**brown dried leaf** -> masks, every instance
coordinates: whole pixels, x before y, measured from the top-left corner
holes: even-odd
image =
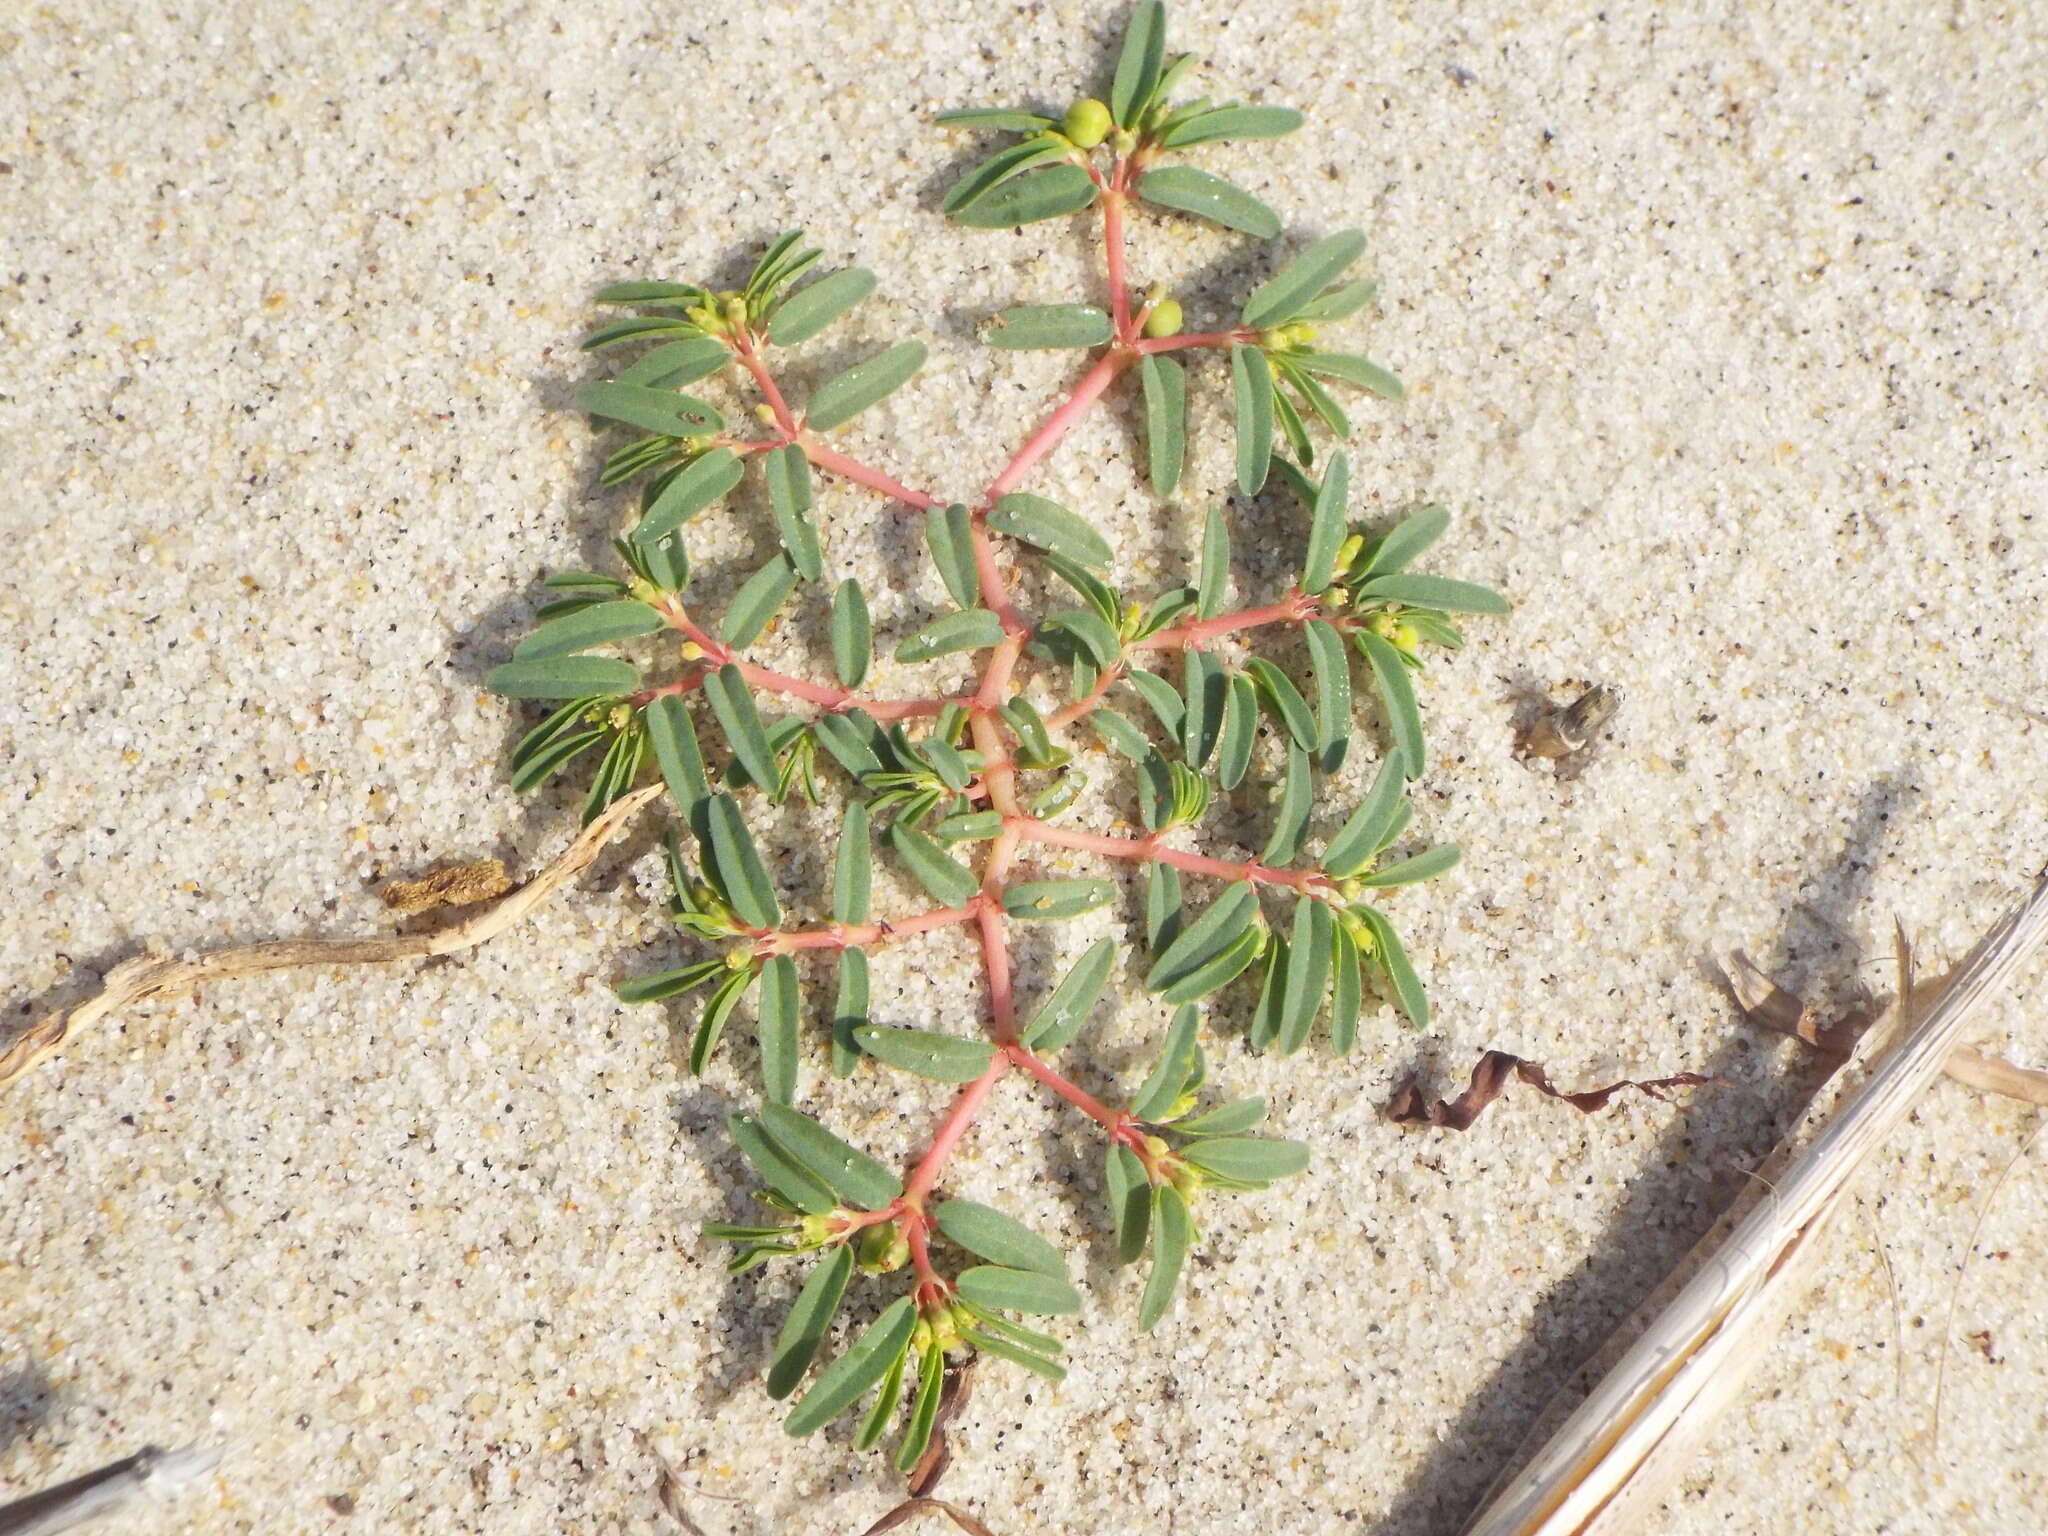
[[[945,1427],[965,1406],[971,1396],[974,1368],[978,1356],[968,1356],[963,1362],[947,1361],[940,1402],[935,1414],[933,1432],[925,1452],[909,1476],[908,1491],[914,1498],[929,1496],[950,1464],[951,1456],[944,1431]]]
[[[1822,1022],[1810,1006],[1759,969],[1742,950],[1733,951],[1722,968],[1738,1006],[1751,1022],[1772,1031],[1793,1036],[1831,1055],[1848,1056],[1876,1015],[1870,1010],[1854,1010],[1831,1022]]]
[[[912,1497],[895,1507],[865,1531],[862,1536],[884,1536],[922,1513],[937,1511],[946,1514],[958,1528],[974,1536],[995,1536],[991,1529],[969,1512],[946,1501],[927,1497]]]
[[[1487,1051],[1473,1069],[1468,1087],[1454,1100],[1429,1100],[1419,1087],[1419,1075],[1412,1074],[1402,1082],[1387,1105],[1386,1115],[1397,1123],[1428,1125],[1459,1131],[1467,1130],[1514,1078],[1589,1115],[1603,1110],[1620,1090],[1631,1088],[1663,1101],[1666,1089],[1707,1084],[1711,1079],[1692,1072],[1653,1080],[1622,1080],[1596,1089],[1568,1092],[1553,1087],[1541,1065],[1502,1051]]]
[[[379,894],[386,907],[403,914],[414,914],[451,906],[466,906],[501,895],[513,884],[501,860],[493,859],[441,867],[419,878],[386,882]]]

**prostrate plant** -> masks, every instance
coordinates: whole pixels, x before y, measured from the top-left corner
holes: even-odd
[[[775,1348],[767,1386],[779,1398],[802,1386],[854,1275],[911,1271],[911,1285],[813,1380],[786,1423],[797,1436],[822,1426],[879,1386],[856,1443],[875,1445],[911,1399],[897,1463],[914,1465],[932,1434],[947,1354],[973,1350],[1058,1380],[1061,1342],[1016,1320],[1079,1310],[1059,1252],[1005,1213],[938,1190],[949,1159],[999,1080],[1026,1073],[1101,1126],[1114,1248],[1123,1263],[1152,1253],[1138,1317],[1150,1329],[1169,1311],[1204,1191],[1256,1191],[1306,1165],[1301,1143],[1251,1136],[1266,1112],[1257,1097],[1206,1107],[1202,1004],[1247,972],[1257,979],[1248,1047],[1298,1052],[1322,1020],[1336,1051],[1352,1048],[1369,979],[1420,1027],[1428,1004],[1395,928],[1369,897],[1449,869],[1455,846],[1379,863],[1409,828],[1406,788],[1426,760],[1413,678],[1425,644],[1458,647],[1452,613],[1507,610],[1489,589],[1409,570],[1448,522],[1430,507],[1380,532],[1349,525],[1347,458],[1332,453],[1315,480],[1311,418],[1341,440],[1351,425],[1324,381],[1398,398],[1394,376],[1362,357],[1318,349],[1316,331],[1370,303],[1373,284],[1346,278],[1365,242],[1349,230],[1316,241],[1251,294],[1233,325],[1184,333],[1181,306],[1158,290],[1134,300],[1122,226],[1133,201],[1273,239],[1281,221],[1248,193],[1180,158],[1205,141],[1280,136],[1301,122],[1290,109],[1172,100],[1194,61],[1165,55],[1163,6],[1134,11],[1109,96],[1053,116],[1001,107],[945,113],[945,124],[1022,136],[963,175],[943,204],[960,225],[993,228],[1099,209],[1109,305],[1033,303],[997,315],[989,339],[1000,348],[1087,348],[1097,355],[1073,391],[973,502],[919,492],[829,446],[825,435],[910,380],[926,348],[905,340],[826,381],[798,408],[777,384],[773,355],[819,334],[875,287],[860,268],[805,279],[820,257],[794,231],[773,243],[739,292],[665,281],[619,283],[598,296],[633,313],[593,334],[590,349],[644,348],[614,379],[585,388],[581,407],[634,433],[606,462],[604,484],[641,479],[639,519],[617,546],[624,574],[560,573],[538,627],[490,679],[502,695],[563,702],[517,746],[511,776],[521,790],[594,759],[586,820],[657,771],[696,847],[668,834],[674,923],[708,947],[706,958],[620,987],[630,1003],[710,988],[689,1056],[700,1072],[750,996],[766,1102],[730,1126],[771,1214],[758,1225],[705,1228],[737,1246],[734,1271],[791,1254],[816,1256]],[[1231,524],[1208,512],[1196,582],[1137,601],[1109,583],[1117,554],[1090,519],[1019,487],[1094,402],[1134,368],[1144,397],[1148,480],[1162,497],[1179,483],[1187,428],[1183,358],[1208,354],[1231,369],[1239,489],[1257,493],[1275,469],[1308,509],[1298,582],[1267,605],[1230,610]],[[841,579],[830,594],[832,684],[767,669],[744,654],[799,587],[824,581],[828,560],[811,511],[814,472],[851,479],[923,515],[930,556],[956,607],[897,646],[898,663],[983,652],[978,682],[956,697],[873,698],[871,606],[857,581]],[[1032,878],[1020,862],[1030,848],[1072,850],[1147,867],[1142,986],[1171,1012],[1155,1067],[1126,1104],[1104,1104],[1050,1063],[1082,1032],[1123,957],[1109,938],[1085,951],[1028,1017],[1018,1017],[1008,926],[1073,918],[1114,899],[1110,879]],[[900,1176],[794,1108],[802,1077],[803,961],[835,960],[826,1020],[832,1072],[850,1074],[866,1059],[962,1087],[923,1155]],[[892,940],[954,926],[973,930],[987,976],[988,1030],[971,1038],[871,1018],[868,952]],[[739,485],[751,460],[764,480],[782,550],[743,583],[716,622],[688,605],[687,525]],[[793,922],[750,834],[744,804],[847,797],[827,914]],[[1213,858],[1180,845],[1222,791],[1245,785],[1264,719],[1284,761],[1266,842],[1256,858]],[[1317,779],[1340,768],[1353,729],[1353,651],[1371,676],[1390,745],[1363,801],[1309,857]],[[1142,837],[1069,825],[1090,737],[1129,762]],[[872,842],[875,827],[933,905],[879,920],[870,908]],[[1033,622],[1011,600],[1010,556],[1040,560],[1078,600]],[[760,395],[750,423],[686,391],[731,363]],[[656,634],[677,641],[658,677],[600,649]],[[1298,632],[1310,663],[1305,681],[1247,647],[1278,632]],[[1042,715],[1023,688],[1027,660],[1064,677],[1069,703]],[[709,724],[728,754],[715,773],[698,740]],[[1185,877],[1221,887],[1188,912]],[[1265,894],[1293,901],[1287,921],[1268,924]],[[1127,693],[1141,702],[1149,727],[1111,704]]]

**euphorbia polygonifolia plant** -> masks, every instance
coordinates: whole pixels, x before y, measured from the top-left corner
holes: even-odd
[[[857,1443],[879,1442],[910,1399],[898,1463],[914,1465],[931,1435],[947,1354],[975,1350],[1057,1380],[1061,1343],[1015,1318],[1074,1313],[1081,1302],[1054,1247],[999,1210],[940,1190],[950,1157],[1001,1080],[1032,1077],[1100,1126],[1115,1250],[1124,1263],[1152,1254],[1138,1316],[1148,1329],[1169,1311],[1203,1190],[1254,1191],[1305,1166],[1302,1144],[1250,1135],[1266,1112],[1256,1097],[1206,1107],[1202,1003],[1243,976],[1258,989],[1246,1045],[1292,1054],[1324,1018],[1335,1049],[1351,1049],[1369,981],[1420,1026],[1427,1001],[1394,928],[1370,897],[1448,869],[1454,846],[1380,863],[1408,829],[1407,785],[1425,766],[1414,686],[1424,647],[1461,644],[1451,613],[1506,611],[1491,590],[1409,569],[1448,521],[1432,507],[1379,531],[1350,525],[1346,456],[1332,452],[1316,477],[1311,418],[1341,440],[1350,424],[1328,385],[1399,397],[1394,376],[1361,357],[1317,347],[1318,330],[1366,307],[1374,285],[1347,277],[1365,242],[1350,230],[1318,239],[1250,294],[1234,322],[1194,333],[1158,287],[1136,297],[1125,250],[1125,216],[1140,203],[1271,240],[1279,218],[1232,183],[1182,161],[1205,141],[1277,137],[1300,125],[1291,109],[1174,100],[1194,61],[1165,53],[1163,6],[1144,3],[1133,14],[1107,102],[1082,100],[1059,117],[995,107],[944,114],[957,129],[1019,136],[964,175],[943,203],[958,224],[993,229],[1093,210],[1103,235],[1108,304],[1028,304],[997,315],[988,338],[998,348],[1086,348],[1094,358],[1073,391],[972,501],[914,489],[830,446],[828,434],[911,379],[926,348],[903,340],[791,402],[777,381],[776,354],[811,339],[872,291],[866,270],[810,276],[819,255],[792,232],[773,243],[739,292],[663,280],[619,283],[598,296],[633,313],[593,334],[590,349],[638,353],[616,377],[583,390],[582,408],[635,434],[608,459],[603,482],[643,481],[638,519],[617,544],[623,575],[569,572],[491,686],[511,697],[562,701],[516,748],[511,776],[522,790],[594,760],[586,819],[658,772],[695,847],[668,836],[675,924],[708,947],[704,959],[620,987],[631,1003],[709,988],[689,1058],[701,1072],[730,1020],[751,999],[766,1102],[730,1129],[761,1183],[761,1223],[705,1229],[738,1245],[732,1269],[805,1254],[812,1266],[775,1346],[768,1387],[779,1398],[802,1387],[853,1275],[909,1272],[909,1287],[814,1378],[786,1422],[792,1435],[818,1429],[878,1387]],[[1022,487],[1090,406],[1133,371],[1143,395],[1148,480],[1162,497],[1179,482],[1185,439],[1185,362],[1210,356],[1232,375],[1238,488],[1256,494],[1275,472],[1308,509],[1297,581],[1265,604],[1231,609],[1230,518],[1208,512],[1196,582],[1135,601],[1111,584],[1118,557],[1093,520]],[[830,593],[832,683],[764,668],[746,653],[798,588],[825,580],[828,560],[810,508],[815,473],[857,481],[923,518],[929,553],[955,606],[895,648],[898,663],[975,652],[980,677],[957,696],[882,698],[863,693],[873,662],[869,599],[851,578]],[[1169,1013],[1155,1067],[1127,1102],[1105,1103],[1051,1063],[1081,1032],[1123,958],[1114,939],[1089,947],[1027,1014],[1017,1007],[1010,926],[1066,920],[1112,901],[1111,880],[1039,877],[1028,862],[1040,848],[1145,866],[1142,985]],[[819,958],[837,965],[824,1015],[835,1074],[874,1063],[961,1085],[921,1158],[899,1175],[798,1111],[805,969]],[[870,1018],[869,951],[945,927],[969,931],[986,973],[987,1029],[975,1038]],[[843,829],[825,919],[793,922],[748,830],[747,805],[844,794]],[[740,485],[751,464],[765,481],[781,547],[713,619],[688,603],[687,525]],[[1338,770],[1354,728],[1353,652],[1376,690],[1388,744],[1363,800],[1310,857],[1318,779]],[[1238,791],[1261,750],[1280,760],[1267,840],[1254,858],[1191,852],[1215,790]],[[1075,758],[1099,744],[1129,763],[1143,835],[1088,830],[1064,819],[1084,783]],[[877,828],[931,905],[879,919],[870,908],[872,843]],[[1033,619],[1012,601],[1013,559],[1041,561],[1077,602]],[[732,365],[760,402],[738,421],[689,389]],[[653,676],[604,648],[662,636],[665,666]],[[1276,633],[1300,637],[1307,678],[1253,649]],[[1063,682],[1068,702],[1041,712],[1023,686],[1034,667]],[[725,744],[717,767],[699,747],[703,729]],[[1285,920],[1268,920],[1267,896],[1292,904]]]

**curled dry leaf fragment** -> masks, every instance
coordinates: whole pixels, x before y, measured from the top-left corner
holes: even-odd
[[[1416,1074],[1404,1079],[1387,1105],[1386,1115],[1396,1123],[1434,1126],[1459,1131],[1467,1130],[1515,1077],[1546,1096],[1566,1102],[1583,1113],[1599,1113],[1622,1089],[1633,1089],[1663,1100],[1667,1089],[1703,1085],[1713,1080],[1696,1073],[1683,1073],[1652,1080],[1621,1080],[1596,1089],[1568,1092],[1554,1087],[1541,1065],[1502,1051],[1487,1051],[1474,1067],[1467,1088],[1454,1100],[1430,1100],[1421,1090]]]
[[[504,894],[513,884],[501,860],[491,859],[440,867],[421,877],[386,882],[378,894],[387,907],[402,914],[416,914],[444,907],[466,906]]]

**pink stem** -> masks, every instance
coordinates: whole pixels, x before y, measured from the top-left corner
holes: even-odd
[[[755,946],[755,954],[764,955],[819,949],[843,950],[848,947],[873,945],[975,920],[982,903],[978,898],[963,906],[934,909],[898,921],[863,924],[832,924],[809,930],[769,932]]]
[[[1280,602],[1259,608],[1240,611],[1160,631],[1130,643],[1131,650],[1202,649],[1209,641],[1224,635],[1267,625],[1300,623],[1315,612],[1318,605],[1317,598],[1296,591]]]
[[[1024,1069],[1046,1086],[1108,1130],[1114,1139],[1122,1139],[1121,1132],[1130,1122],[1127,1114],[1109,1108],[1064,1077],[1047,1063],[1020,1044],[1012,1043],[1005,1048],[1009,1060]]]
[[[1254,343],[1259,333],[1243,328],[1236,328],[1229,331],[1201,333],[1182,333],[1160,338],[1137,338],[1131,342],[1132,349],[1141,354],[1153,354],[1200,348],[1221,348]]]
[[[755,347],[752,336],[743,329],[732,344],[737,355],[752,375],[773,413],[777,425],[786,438],[794,436],[798,429],[794,418],[784,398]]]
[[[970,1126],[988,1094],[1013,1063],[1007,1055],[998,1052],[984,1073],[965,1087],[937,1132],[929,1148],[912,1171],[901,1200],[905,1206],[921,1213],[923,1201],[935,1184],[951,1154]],[[914,1248],[918,1239],[913,1231],[912,1242]]]
[[[1329,877],[1317,870],[1297,871],[1274,868],[1252,861],[1236,863],[1188,853],[1163,845],[1156,836],[1134,839],[1078,831],[1026,817],[1012,823],[1023,840],[1091,852],[1107,857],[1137,860],[1157,860],[1188,872],[1230,881],[1242,880],[1287,886],[1310,895],[1329,887]]]
[[[1061,708],[1045,719],[1048,728],[1060,728],[1086,717],[1098,707],[1116,681],[1124,675],[1125,667],[1120,662],[1103,671],[1089,693],[1081,699]]]
[[[1041,426],[989,488],[984,497],[984,506],[992,506],[996,500],[1014,488],[1037,462],[1048,453],[1075,424],[1131,360],[1132,354],[1119,348],[1103,354],[1081,381],[1070,398]]]
[[[936,498],[910,488],[885,474],[824,445],[807,432],[797,439],[812,463],[820,468],[857,482],[919,510],[925,510],[940,504]]]
[[[1135,334],[1131,319],[1126,275],[1122,216],[1126,173],[1124,163],[1119,159],[1109,185],[1102,191],[1103,225],[1107,275],[1117,341],[1129,345]]]
[[[658,607],[670,626],[698,646],[714,668],[736,663],[745,682],[756,689],[808,700],[836,713],[860,707],[879,722],[934,716],[953,703],[968,705],[972,699],[925,698],[893,701],[866,697],[829,685],[812,682],[741,660],[734,650],[702,628],[673,600]],[[636,704],[669,693],[681,693],[701,685],[702,672],[676,682],[653,688],[634,696]]]
[[[1028,633],[1029,627],[1008,597],[1004,575],[996,559],[993,541],[986,527],[983,514],[976,514],[970,522],[970,538],[983,604],[997,614],[1007,637],[1020,637]]]

